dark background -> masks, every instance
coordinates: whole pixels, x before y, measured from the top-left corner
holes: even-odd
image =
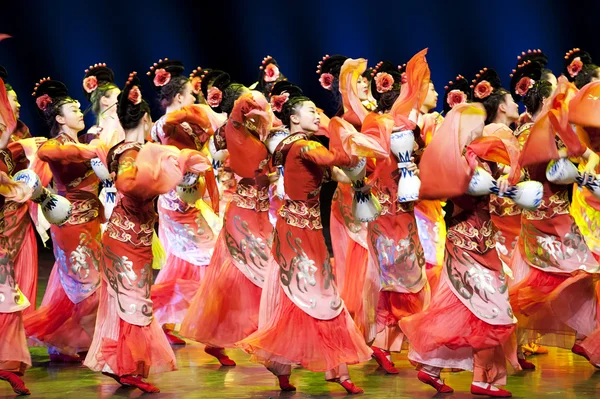
[[[36,81],[46,76],[66,82],[72,96],[80,100],[84,109],[89,105],[83,97],[81,85],[85,67],[97,62],[105,62],[115,71],[117,84],[123,85],[130,71],[137,70],[142,76],[145,96],[154,95],[145,73],[153,62],[163,57],[183,60],[188,73],[198,65],[226,70],[238,81],[249,85],[256,80],[259,63],[266,54],[274,56],[285,74],[330,114],[335,111],[329,95],[319,85],[315,72],[317,63],[324,54],[340,53],[352,57],[366,57],[371,65],[385,58],[399,65],[423,48],[429,47],[428,59],[434,82],[441,94],[445,83],[460,73],[470,78],[483,66],[496,68],[508,87],[510,73],[520,52],[529,48],[541,48],[549,55],[551,70],[562,71],[564,53],[575,45],[588,51],[600,61],[599,27],[600,2],[563,1],[554,3],[538,1],[429,1],[354,1],[284,0],[224,1],[156,1],[142,0],[100,1],[62,0],[54,1],[2,0],[0,32],[14,36],[0,43],[0,63],[9,70],[9,81],[18,93],[22,106],[22,118],[31,128],[34,135],[46,135],[46,129],[37,114],[31,92]],[[156,119],[161,113],[154,106]],[[88,127],[94,121],[87,116]]]

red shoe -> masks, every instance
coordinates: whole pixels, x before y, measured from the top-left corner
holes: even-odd
[[[373,357],[379,365],[381,367],[389,374],[397,374],[400,372],[394,366],[394,365],[388,358],[386,352],[379,348],[374,346],[370,348],[373,350],[372,358]]]
[[[589,361],[590,360],[588,355],[584,348],[578,344],[574,344],[571,350],[574,354],[584,357],[585,359]]]
[[[81,357],[64,354],[49,354],[49,357],[51,362],[60,363],[81,363],[82,361]]]
[[[223,352],[224,348],[219,348],[206,346],[204,350],[205,352],[206,353],[214,357],[219,361],[221,365],[226,366],[236,366],[236,362],[231,359]]]
[[[172,331],[167,330],[163,330],[169,343],[172,345],[185,346],[186,342],[182,339],[174,335]]]
[[[360,394],[364,393],[364,390],[356,386],[350,379],[343,381],[338,381],[341,386],[344,387],[348,394]]]
[[[532,363],[528,361],[525,359],[517,358],[519,364],[523,370],[535,370],[536,368],[536,366]]]
[[[498,388],[497,390],[492,390],[492,385],[488,383],[488,388],[482,388],[471,384],[471,394],[476,395],[483,395],[493,397],[502,397],[500,398],[512,397],[512,393],[506,390]]]
[[[0,379],[9,382],[14,392],[20,395],[30,395],[31,393],[24,383],[18,375],[12,372],[6,371],[0,371]]]
[[[131,385],[123,383],[120,376],[110,373],[106,372],[102,372],[102,374],[109,377],[113,379],[117,382],[123,386],[131,386]]]
[[[290,375],[281,375],[277,376],[279,383],[280,389],[283,391],[296,391],[296,387],[292,385],[289,381]]]
[[[141,377],[136,377],[129,375],[131,376],[125,376],[121,377],[119,382],[123,385],[128,385],[133,386],[147,393],[158,393],[161,391],[156,387],[144,381],[143,381]]]
[[[451,387],[447,385],[442,381],[442,383],[438,382],[439,378],[435,378],[431,376],[423,371],[419,371],[417,377],[420,381],[426,384],[431,386],[436,389],[438,393],[452,393],[455,391]]]

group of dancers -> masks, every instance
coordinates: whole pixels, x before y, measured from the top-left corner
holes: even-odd
[[[439,102],[423,49],[402,66],[383,60],[369,69],[367,60],[327,54],[317,65],[317,80],[339,105],[339,112],[331,119],[285,77],[274,57],[262,59],[258,81],[247,88],[222,70],[197,68],[187,75],[181,62],[162,58],[147,71],[164,115],[154,123],[136,71],[120,87],[107,64],[94,64],[85,71],[81,87],[98,122],[86,131],[81,107],[62,82],[45,77],[35,85],[32,104],[47,123],[50,133],[33,136],[19,118],[20,105],[6,70],[0,67],[0,213],[0,332],[0,379],[8,381],[17,394],[30,394],[21,377],[32,362],[27,343],[47,346],[51,362],[78,362],[125,385],[156,393],[159,389],[145,380],[150,374],[178,370],[172,346],[186,344],[179,336],[205,344],[205,351],[225,366],[236,366],[224,349],[241,348],[276,376],[281,390],[292,391],[291,370],[297,364],[341,385],[350,395],[364,392],[350,380],[348,365],[374,360],[389,374],[398,374],[390,353],[408,349],[408,357],[418,370],[417,378],[442,393],[454,392],[440,377],[442,369],[473,371],[471,394],[506,397],[507,361],[516,370],[536,368],[524,356],[545,351],[542,345],[568,348],[600,368],[599,287],[600,260],[600,190],[596,177],[600,137],[600,69],[584,50],[574,49],[565,54],[564,71],[558,79],[546,66],[549,58],[539,49],[521,53],[505,89],[496,70],[484,68],[471,81],[459,75],[444,88],[443,115],[433,111]],[[41,306],[36,309],[37,267],[36,230],[44,241],[52,238],[55,261]],[[321,187],[329,182],[338,182],[331,204],[332,258],[323,238]],[[153,268],[161,269],[153,283]],[[519,115],[518,102],[527,110]]]

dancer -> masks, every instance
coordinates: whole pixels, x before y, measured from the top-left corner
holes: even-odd
[[[598,134],[600,130],[600,122],[598,118],[598,107],[595,99],[600,95],[600,81],[594,79],[590,76],[589,82],[583,86],[569,103],[569,122],[577,126],[578,132],[588,146],[597,154],[599,150],[598,145]],[[591,185],[587,188],[575,188],[573,192],[573,201],[571,207],[571,214],[574,218],[596,260],[600,260],[600,248],[598,234],[598,221],[600,217],[600,202],[589,189],[598,183],[595,177]],[[594,331],[588,334],[587,338],[580,344],[583,351],[578,351],[597,367],[600,363],[600,326],[596,316],[596,325]],[[599,303],[599,281],[595,278],[592,287],[596,297],[596,310]],[[579,167],[580,172],[585,173],[588,164],[582,162]],[[591,317],[595,317],[592,312]]]
[[[85,70],[85,75],[83,81],[83,92],[89,102],[90,100],[92,113],[96,116],[97,123],[88,130],[85,138],[85,142],[98,137],[109,149],[124,139],[124,133],[117,115],[117,100],[120,90],[114,82],[114,72],[103,63],[99,63],[92,66]],[[104,207],[106,220],[110,219],[111,214],[116,202],[116,191],[113,180],[109,178],[102,181],[102,188],[99,197]],[[97,164],[106,160],[95,159],[92,162]]]
[[[351,185],[338,182],[331,206],[330,228],[335,269],[338,287],[347,309],[365,338],[365,342],[372,342],[376,333],[375,311],[379,289],[379,273],[373,262],[368,262],[367,225],[353,216],[352,205],[353,197]],[[321,86],[332,93],[334,99],[339,100],[340,112],[344,120],[360,131],[364,120],[369,112],[374,110],[376,105],[370,90],[370,70],[367,74],[367,59],[352,59],[341,56],[325,56],[317,68]],[[333,93],[337,87],[340,93]]]
[[[280,269],[280,286],[276,308],[270,320],[255,333],[238,343],[240,347],[262,360],[270,371],[277,376],[282,390],[296,390],[290,383],[291,365],[299,363],[310,371],[326,371],[326,380],[339,383],[351,394],[364,392],[350,381],[347,365],[362,362],[370,358],[370,351],[347,311],[337,291],[335,277],[323,239],[319,208],[319,191],[325,172],[335,165],[350,165],[350,160],[327,150],[320,144],[309,140],[309,136],[319,131],[319,118],[315,104],[298,89],[289,91],[281,110],[277,115],[290,130],[290,135],[279,144],[274,156],[275,164],[285,166],[286,201],[280,211],[274,238],[273,255]],[[296,185],[297,181],[303,181],[304,185]]]
[[[5,229],[5,223],[0,223],[0,263],[2,271],[0,281],[0,329],[3,335],[0,345],[0,379],[7,381],[18,395],[30,395],[29,391],[20,377],[32,363],[26,340],[22,312],[31,304],[19,289],[16,272],[13,262],[18,243],[13,240],[13,235]],[[5,207],[6,201],[10,200],[16,203],[25,203],[31,195],[31,189],[11,180],[8,174],[12,172],[13,164],[10,153],[6,148],[9,140],[14,131],[17,124],[17,116],[9,103],[4,82],[4,77],[0,75],[0,218],[5,221]]]
[[[157,217],[154,207],[154,201],[159,194],[172,190],[183,178],[184,173],[190,170],[197,173],[210,168],[210,163],[205,156],[193,150],[178,151],[175,147],[143,143],[152,126],[149,106],[142,98],[140,81],[135,72],[131,74],[119,97],[117,112],[119,120],[125,130],[125,141],[114,146],[108,154],[107,160],[110,173],[114,173],[119,194],[119,199],[102,239],[103,247],[103,276],[95,335],[84,364],[94,371],[101,371],[123,385],[131,385],[149,393],[159,392],[158,388],[144,381],[150,374],[177,370],[175,356],[158,322],[153,316],[150,294],[153,261],[152,246],[153,227]]]
[[[510,289],[510,298],[513,309],[519,321],[518,338],[522,344],[535,340],[545,345],[569,348],[575,353],[588,358],[583,346],[587,336],[596,328],[596,317],[591,315],[590,307],[594,306],[595,298],[592,286],[593,281],[600,268],[569,211],[568,187],[548,182],[546,171],[548,161],[567,156],[581,156],[586,160],[585,173],[592,174],[600,160],[594,152],[584,146],[571,129],[555,128],[551,118],[559,118],[558,126],[564,126],[560,120],[565,117],[557,109],[566,109],[566,103],[575,89],[565,78],[560,77],[556,92],[552,95],[550,83],[544,81],[536,82],[527,91],[524,97],[534,124],[520,135],[526,140],[521,155],[521,165],[526,166],[530,177],[544,183],[544,194],[541,207],[535,212],[523,210],[521,221],[521,232],[516,249],[511,260],[513,271],[527,270],[526,276],[517,284]],[[555,143],[555,135],[558,139],[559,147]]]
[[[71,216],[67,222],[61,226],[51,225],[57,279],[51,279],[45,294],[49,299],[44,305],[24,318],[25,329],[29,337],[47,345],[51,361],[68,362],[81,362],[80,354],[87,352],[92,340],[99,296],[96,291],[100,284],[101,233],[100,228],[103,218],[102,207],[97,195],[99,181],[90,166],[89,160],[98,156],[97,147],[78,144],[77,133],[84,129],[83,115],[77,101],[68,96],[67,89],[63,83],[47,78],[39,82],[34,91],[38,109],[50,128],[51,139],[44,143],[37,152],[37,158],[49,164],[59,194],[71,201],[73,208]]]
[[[194,204],[189,204],[180,198],[175,189],[160,196],[158,202],[159,224],[159,236],[167,255],[166,265],[161,269],[152,288],[152,300],[154,304],[154,315],[162,326],[171,344],[186,345],[184,341],[173,334],[176,325],[182,322],[193,298],[198,289],[213,251],[215,240],[215,235],[202,213]],[[184,67],[180,61],[164,59],[153,65],[148,73],[157,91],[161,106],[167,113],[157,121],[152,130],[153,141],[168,145],[173,145],[180,149],[190,149],[201,151],[208,140],[222,121],[216,121],[217,117],[191,106],[195,103],[194,89],[188,77],[182,75]],[[206,176],[202,178],[213,200],[213,208],[218,214],[218,192],[212,171],[207,171]]]
[[[182,324],[180,335],[205,344],[205,352],[217,358],[223,366],[235,366],[235,362],[223,353],[223,349],[234,347],[235,343],[252,334],[258,327],[259,306],[267,265],[272,261],[271,248],[273,228],[269,220],[269,203],[268,150],[263,142],[271,126],[271,115],[268,103],[262,94],[248,91],[243,85],[218,77],[211,87],[222,91],[222,99],[219,104],[212,102],[228,115],[227,124],[220,130],[216,145],[217,150],[227,149],[230,155],[229,164],[238,181],[235,193],[225,212],[223,228],[220,233],[207,272]]]
[[[509,92],[502,88],[497,74],[490,68],[481,71],[473,82],[475,100],[484,104],[457,104],[449,113],[421,159],[421,198],[451,198],[454,210],[448,229],[445,264],[439,286],[428,309],[421,313],[401,320],[400,325],[413,347],[408,358],[421,364],[418,379],[443,393],[454,391],[439,378],[442,368],[473,370],[472,394],[500,397],[511,397],[511,393],[497,386],[506,384],[507,375],[505,353],[509,356],[514,367],[519,367],[516,358],[516,349],[509,344],[515,322],[506,291],[506,278],[495,248],[493,237],[495,230],[489,215],[489,196],[475,197],[465,195],[476,165],[493,173],[496,166],[469,156],[469,163],[462,155],[463,149],[483,134],[484,122],[497,121],[499,111],[516,120],[518,116],[518,109]],[[503,195],[508,186],[506,179],[499,187],[499,195]],[[443,153],[447,162],[440,166],[439,158]]]
[[[23,316],[31,313],[36,308],[38,277],[38,248],[35,233],[35,226],[31,217],[37,215],[37,204],[30,205],[26,202],[20,203],[7,200],[4,207],[5,229],[12,231],[11,235],[16,253],[13,259],[18,286],[25,297],[29,300],[31,305],[23,310]],[[5,83],[8,100],[17,123],[16,127],[10,137],[12,143],[7,151],[11,152],[14,167],[11,173],[13,174],[30,166],[29,157],[34,158],[37,147],[46,139],[40,138],[32,139],[28,127],[19,119],[21,106],[15,91],[10,84]],[[0,78],[7,83],[8,73],[4,67],[0,66]],[[39,228],[43,242],[49,239],[44,228]]]
[[[377,335],[371,347],[375,358],[381,367],[389,374],[399,373],[391,359],[391,352],[401,352],[404,336],[398,322],[404,317],[418,313],[427,307],[431,295],[426,275],[426,262],[418,233],[414,212],[414,199],[402,202],[398,199],[398,185],[401,184],[402,175],[398,170],[398,156],[389,150],[387,160],[378,162],[371,178],[375,193],[382,207],[382,212],[379,218],[368,225],[368,239],[371,260],[376,263],[380,272],[381,288],[377,308]],[[407,109],[403,124],[397,123],[396,134],[411,134],[415,124],[407,120],[409,114],[414,108],[419,109],[429,90],[429,71],[425,58],[425,52],[420,52],[407,65],[407,81],[402,89],[405,93],[403,97],[399,99],[402,76],[394,65],[389,62],[380,62],[373,72],[374,80],[374,95],[377,100],[379,113],[390,113],[403,102],[402,107]],[[415,175],[420,172],[412,157],[407,163],[406,169]],[[423,144],[416,135],[414,140],[420,148]],[[406,93],[416,93],[412,97]]]

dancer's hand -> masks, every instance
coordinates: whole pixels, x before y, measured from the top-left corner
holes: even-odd
[[[343,171],[339,168],[334,166],[332,169],[332,180],[333,180],[340,183],[347,184],[352,184],[352,182]]]
[[[598,166],[600,162],[600,157],[594,152],[589,149],[588,149],[584,155],[584,158],[586,154],[588,156],[585,168],[585,172],[591,175],[595,175],[596,171],[596,169]]]
[[[581,186],[585,186],[589,184],[593,183],[596,178],[594,173],[588,173],[587,171],[582,174],[582,181]]]
[[[498,197],[503,197],[505,193],[509,190],[510,186],[507,176],[501,176],[497,181],[498,193]]]
[[[420,171],[418,167],[414,162],[414,157],[411,157],[411,163],[407,166],[407,170],[411,171],[415,176],[419,176],[420,172]]]

